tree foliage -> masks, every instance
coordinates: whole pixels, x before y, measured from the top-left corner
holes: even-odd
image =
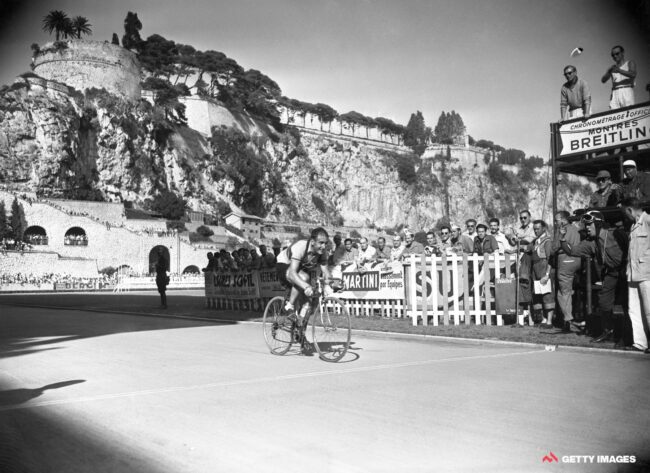
[[[70,25],[72,34],[78,39],[80,39],[82,34],[86,35],[90,35],[92,32],[91,26],[92,26],[89,22],[87,18],[80,16],[75,16],[71,21]]]
[[[173,85],[167,80],[154,77],[149,77],[142,84],[143,89],[154,91],[154,103],[164,111],[165,118],[171,122],[183,124],[187,123],[185,112],[186,107],[177,99],[181,96],[186,96],[190,94],[185,84]]]
[[[145,202],[149,209],[160,214],[165,218],[171,220],[180,220],[185,215],[186,207],[186,201],[181,197],[172,192],[164,190],[152,199]]]
[[[0,201],[0,240],[9,237],[11,232],[8,221],[4,201]]]
[[[113,33],[112,36],[111,44],[113,44],[119,46],[119,38],[117,34],[118,33]]]
[[[404,145],[411,147],[417,156],[421,156],[426,148],[427,143],[430,133],[425,124],[424,118],[421,112],[418,110],[417,112],[412,114],[406,127],[404,133]]]
[[[138,18],[137,13],[129,11],[124,21],[124,28],[125,32],[122,38],[122,46],[127,49],[134,50],[139,50],[142,44],[142,40],[139,32],[142,28],[142,24]]]
[[[197,231],[195,232],[204,237],[209,237],[213,235],[214,235],[214,231],[208,227],[204,225],[200,225],[196,230]]]
[[[43,30],[51,34],[54,30],[56,41],[60,41],[61,37],[66,38],[71,34],[71,21],[65,12],[58,10],[51,10],[43,19]]]
[[[14,198],[14,201],[12,203],[10,223],[11,227],[12,237],[17,241],[22,241],[23,239],[24,233],[28,225],[25,217],[25,213],[23,208],[17,198]]]
[[[447,144],[453,144],[455,137],[462,136],[466,130],[462,119],[459,114],[452,110],[451,112],[442,112],[434,129],[435,140],[440,143]]]
[[[502,164],[513,165],[521,164],[525,158],[525,152],[521,150],[515,149],[510,148],[499,153],[497,157],[497,161]]]

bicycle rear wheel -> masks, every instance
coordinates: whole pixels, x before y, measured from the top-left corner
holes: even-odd
[[[349,347],[351,338],[351,322],[348,310],[344,304],[338,299],[334,297],[327,297],[322,300],[312,316],[312,334],[313,344],[322,360],[329,362],[336,362],[342,359],[345,355]]]
[[[284,310],[284,297],[277,296],[271,299],[266,306],[263,317],[263,328],[265,341],[272,354],[279,355],[283,355],[287,353],[291,347],[293,340],[293,321],[288,318]]]

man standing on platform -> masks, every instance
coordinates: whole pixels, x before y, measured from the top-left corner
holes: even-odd
[[[623,47],[619,45],[612,48],[611,55],[616,64],[609,67],[605,74],[601,77],[601,82],[604,83],[611,79],[612,83],[612,90],[610,98],[610,109],[616,109],[633,105],[635,104],[634,91],[636,73],[636,63],[631,60],[626,61]]]
[[[567,81],[563,85],[561,89],[561,101],[560,105],[561,115],[561,121],[579,117],[583,117],[585,120],[589,118],[591,109],[591,93],[588,83],[582,79],[578,78],[575,66],[569,65],[564,68],[564,75]]]

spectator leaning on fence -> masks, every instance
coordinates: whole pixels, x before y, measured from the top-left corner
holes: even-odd
[[[452,247],[451,236],[451,227],[447,225],[442,225],[440,232],[440,239],[437,245],[438,254],[449,254]]]
[[[377,252],[375,248],[369,244],[368,240],[365,236],[360,239],[360,249],[358,250],[358,254],[356,263],[359,270],[365,270],[369,269],[370,264],[377,260]]]
[[[358,257],[358,249],[353,246],[352,238],[346,238],[344,241],[344,249],[343,258],[340,263],[355,263]]]
[[[567,333],[571,331],[571,327],[573,320],[573,310],[572,303],[574,278],[581,267],[581,258],[569,255],[561,248],[560,237],[560,228],[565,228],[564,238],[570,246],[575,247],[580,241],[580,235],[576,226],[569,222],[569,212],[563,210],[556,213],[554,221],[555,233],[551,249],[554,256],[556,267],[557,293],[557,302],[562,313],[564,322],[563,331]],[[573,323],[579,331],[583,329],[583,325]]]
[[[402,238],[398,235],[393,236],[393,247],[391,250],[391,258],[390,256],[391,261],[397,261],[401,260],[404,250],[404,246],[402,243]]]
[[[459,255],[469,252],[470,254],[473,250],[473,245],[465,247],[463,243],[463,238],[467,243],[469,240],[469,238],[461,234],[462,230],[460,226],[453,224],[451,226],[451,235],[450,239],[451,247],[447,254],[452,253]],[[467,249],[467,251],[464,250]]]
[[[274,268],[276,263],[276,257],[272,253],[268,251],[267,247],[265,245],[261,245],[260,248],[261,267],[264,269]]]
[[[623,201],[623,206],[625,210],[634,221],[630,234],[629,251],[627,267],[628,293],[628,311],[632,329],[633,343],[631,347],[633,349],[650,353],[649,347],[650,307],[650,216],[644,211],[640,200],[636,198],[628,198]]]
[[[497,218],[490,218],[489,223],[490,235],[495,239],[498,245],[498,250],[499,254],[504,254],[507,252],[512,252],[512,248],[513,249],[505,235],[500,231],[500,220]]]
[[[403,260],[412,254],[420,256],[420,255],[424,255],[424,246],[420,243],[414,240],[414,234],[410,231],[405,231],[405,243],[402,255]]]
[[[477,231],[477,235],[474,240],[474,253],[480,255],[490,254],[498,252],[498,244],[495,238],[487,233],[488,228],[485,224],[481,223],[476,226]]]
[[[472,243],[473,242],[475,237],[476,237],[476,229],[477,221],[474,219],[467,219],[465,223],[466,227],[466,231],[462,233],[471,239]]]
[[[391,260],[391,253],[390,249],[386,247],[386,241],[384,237],[379,237],[377,241],[377,252],[376,252],[378,260]]]
[[[426,235],[426,239],[427,243],[424,247],[424,254],[427,256],[437,255],[439,252],[437,246],[437,241],[435,233],[433,231],[429,231]]]

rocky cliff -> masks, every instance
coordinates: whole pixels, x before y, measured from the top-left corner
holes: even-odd
[[[439,157],[423,162],[407,152],[342,138],[300,132],[292,127],[276,132],[263,125],[248,133],[231,128],[215,129],[209,138],[168,118],[164,110],[143,100],[135,106],[103,91],[91,90],[84,94],[40,80],[26,78],[0,90],[0,180],[20,184],[41,194],[54,194],[69,198],[142,203],[166,189],[183,196],[193,209],[213,212],[218,201],[227,201],[232,207],[281,221],[298,220],[346,225],[371,224],[385,228],[406,224],[414,228],[430,228],[448,213],[455,223],[471,217],[482,219],[495,215],[514,223],[516,209],[528,207],[539,217],[546,206],[545,218],[549,221],[550,191],[546,170],[530,173],[524,178],[495,165],[483,171],[451,157]],[[563,193],[559,206],[574,208],[584,199],[589,186],[574,182]]]

